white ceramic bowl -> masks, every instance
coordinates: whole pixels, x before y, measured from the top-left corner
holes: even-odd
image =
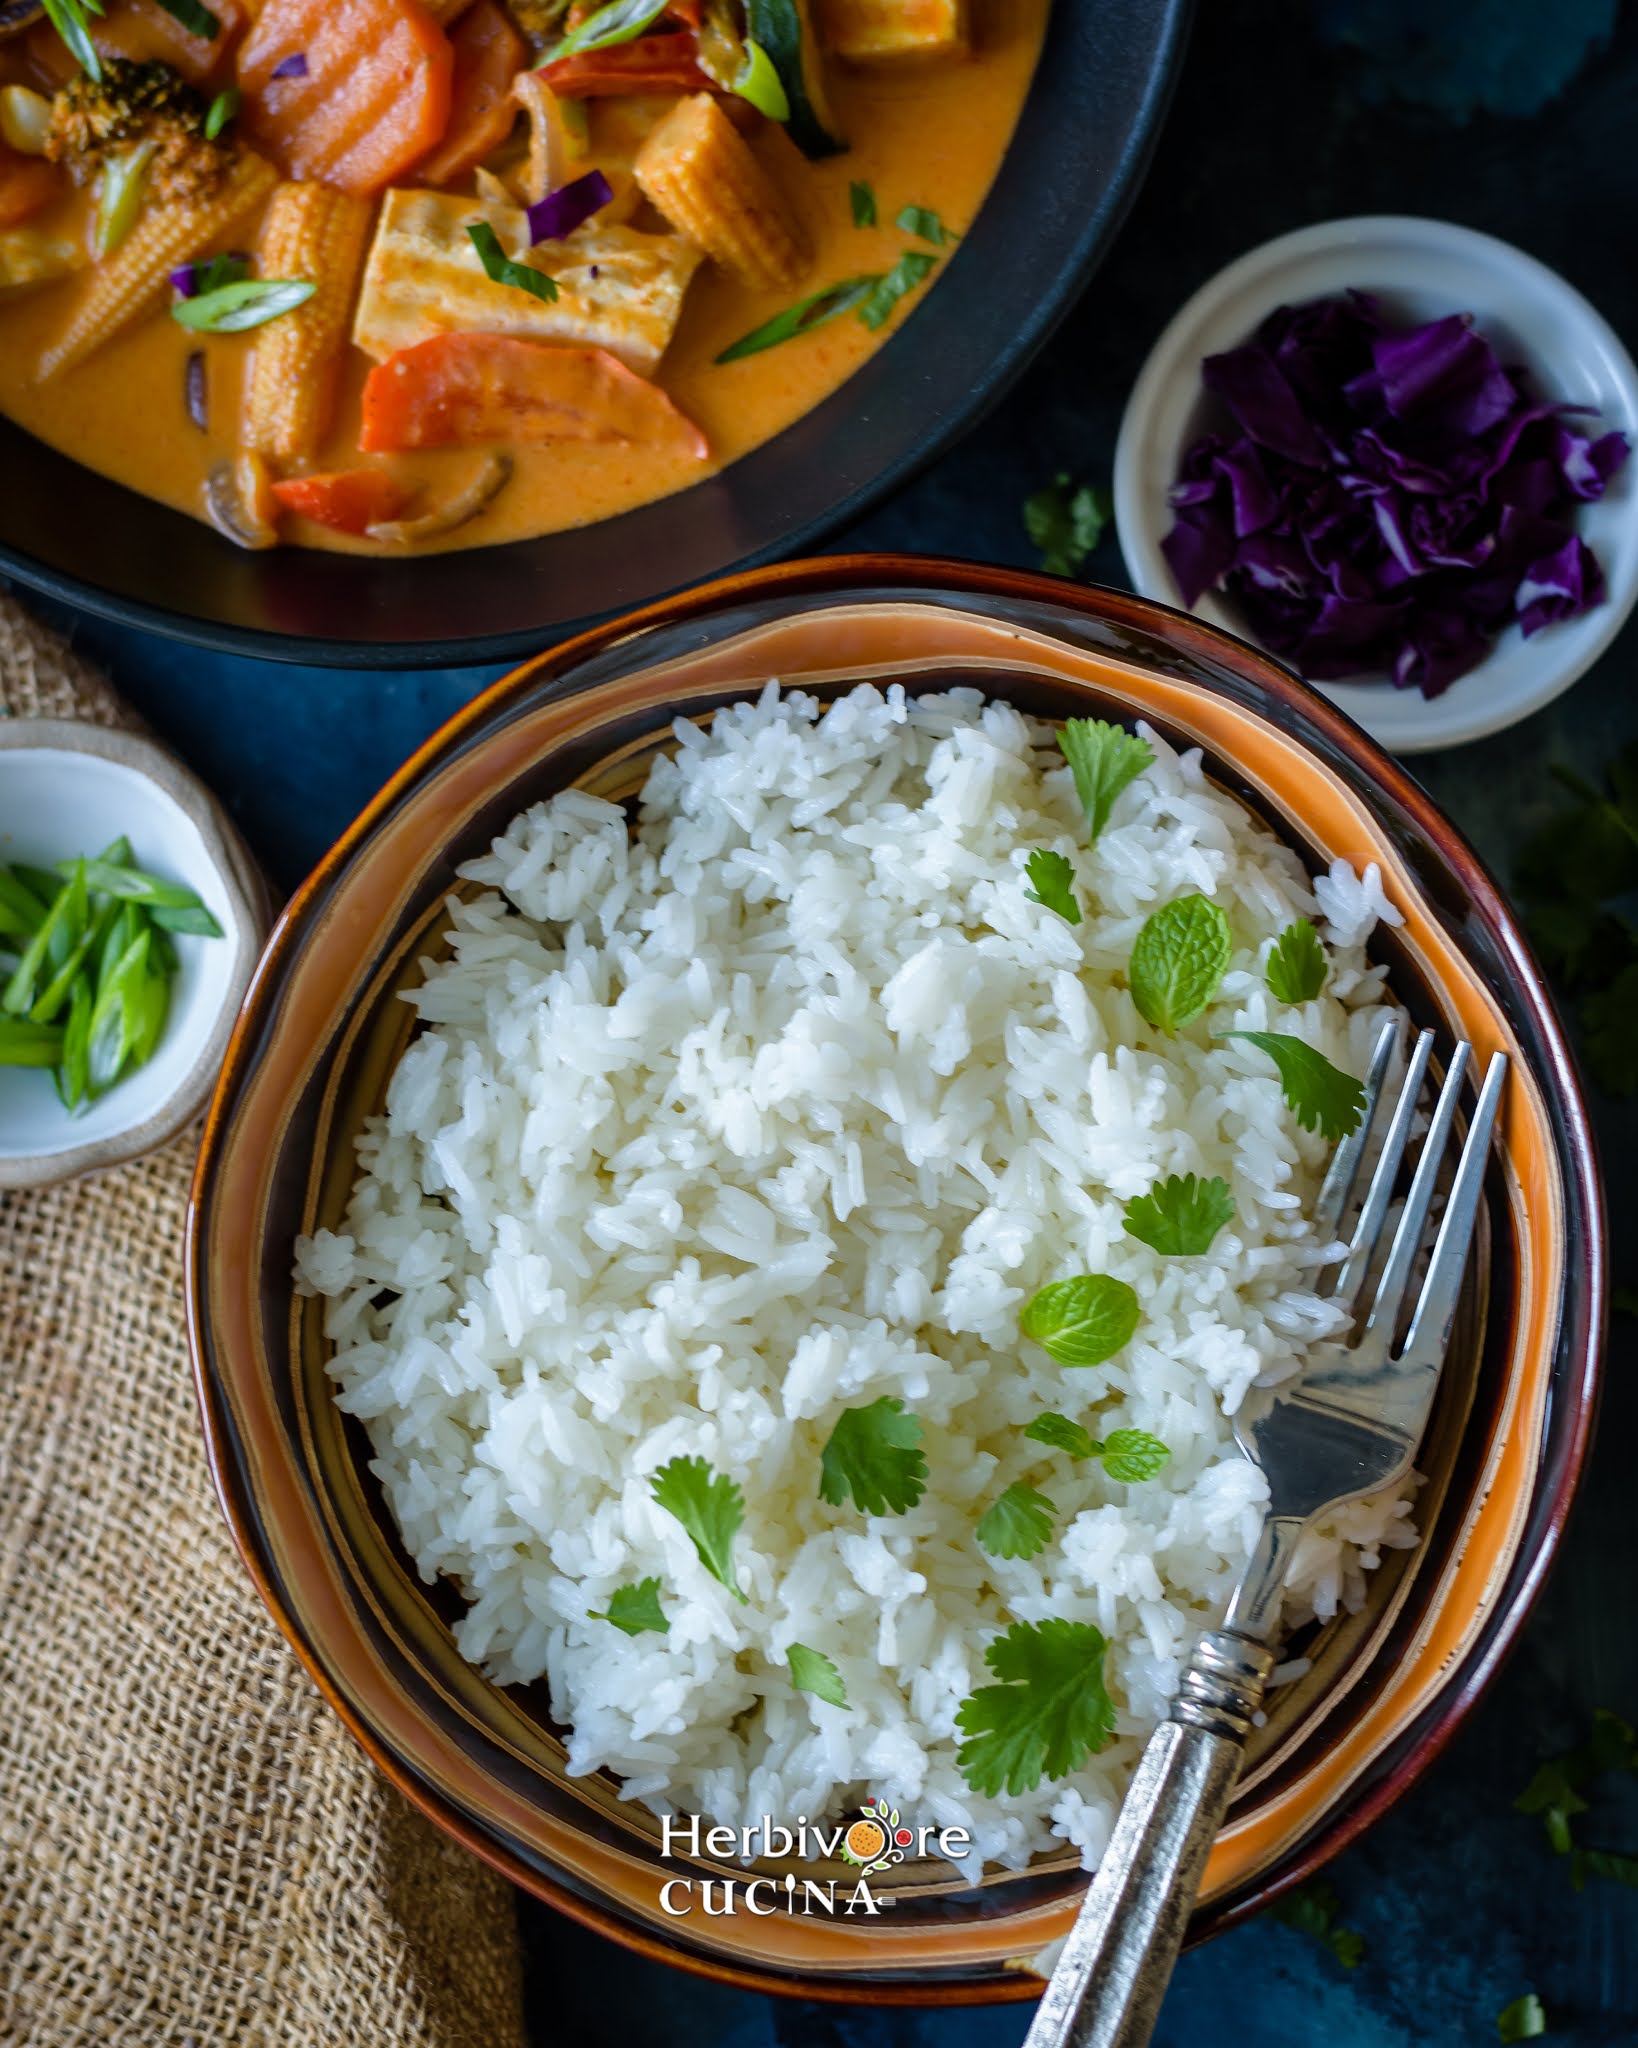
[[[129,839],[136,864],[196,890],[223,928],[223,938],[176,936],[178,967],[169,1018],[153,1057],[88,1107],[72,1115],[63,1109],[48,1072],[0,1066],[0,1188],[40,1185],[132,1158],[168,1140],[201,1110],[214,1083],[234,1018],[249,984],[267,924],[266,892],[239,837],[207,789],[156,744],[128,733],[73,722],[24,720],[0,724],[0,861],[47,867],[61,859],[96,853],[121,833]]]
[[[1638,368],[1609,325],[1564,279],[1525,253],[1484,234],[1432,219],[1379,215],[1322,223],[1264,244],[1221,271],[1192,297],[1160,336],[1132,390],[1117,443],[1113,490],[1117,527],[1128,571],[1139,593],[1176,606],[1182,601],[1159,545],[1172,522],[1168,496],[1186,450],[1213,422],[1214,406],[1199,382],[1201,359],[1244,342],[1273,308],[1357,287],[1380,297],[1391,314],[1414,321],[1470,310],[1504,360],[1525,363],[1545,397],[1596,407],[1600,430],[1614,426],[1638,441]],[[1566,690],[1606,650],[1638,599],[1638,455],[1622,468],[1603,500],[1578,508],[1577,528],[1596,554],[1608,580],[1606,601],[1577,620],[1549,627],[1527,640],[1511,626],[1482,664],[1432,701],[1383,681],[1320,683],[1318,687],[1384,745],[1405,754],[1477,739],[1513,724]],[[1208,593],[1195,608],[1200,615],[1246,636],[1233,607]]]

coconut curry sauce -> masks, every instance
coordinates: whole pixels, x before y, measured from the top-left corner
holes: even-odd
[[[915,310],[980,206],[1010,139],[1039,53],[1049,0],[827,0],[682,0],[667,8],[501,0],[210,0],[219,31],[208,42],[182,28],[193,0],[109,0],[106,22],[86,22],[102,81],[91,81],[47,22],[0,43],[0,410],[64,453],[255,546],[283,542],[367,552],[487,545],[597,521],[680,489],[741,456],[819,403]],[[719,363],[722,352],[835,285],[798,330]],[[342,30],[386,53],[372,98]],[[641,34],[606,42],[606,30],[648,16]]]

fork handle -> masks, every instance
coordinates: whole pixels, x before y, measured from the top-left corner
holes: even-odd
[[[1244,1741],[1275,1660],[1271,1650],[1248,1636],[1225,1630],[1204,1635],[1192,1655],[1168,1717],[1154,1732],[1137,1767],[1116,1825],[1026,2038],[1024,2048],[1144,2048],[1154,2028],[1212,1843],[1218,1832],[1241,1764]]]

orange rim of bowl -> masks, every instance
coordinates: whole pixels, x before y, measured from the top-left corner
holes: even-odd
[[[1312,816],[1298,799],[1319,766],[1352,843],[1384,862],[1408,921],[1403,938],[1480,1053],[1501,1045],[1514,1052],[1507,1183],[1520,1231],[1542,1254],[1521,1277],[1505,1396],[1495,1411],[1475,1510],[1430,1599],[1440,1622],[1350,1728],[1333,1754],[1224,1830],[1191,1933],[1196,1939],[1253,1912],[1354,1838],[1415,1780],[1454,1733],[1494,1675],[1540,1587],[1569,1511],[1592,1427],[1605,1293],[1604,1221],[1591,1130],[1563,1034],[1528,948],[1479,860],[1406,773],[1335,710],[1271,660],[1200,621],[1137,598],[1029,574],[912,557],[862,556],[793,563],[721,580],[589,631],[514,671],[464,706],[387,783],[293,897],[270,939],[233,1035],[205,1127],[189,1210],[186,1273],[189,1334],[210,1470],[237,1546],[264,1600],[326,1698],[384,1773],[436,1823],[513,1881],[630,1948],[724,1982],[809,1997],[930,2004],[1034,1997],[1040,1980],[1018,1962],[1066,1930],[1072,1895],[972,1924],[1007,1930],[1006,1953],[981,1940],[952,1966],[940,1957],[965,1948],[958,1925],[919,1931],[914,1951],[877,1937],[845,1961],[802,1942],[775,1961],[691,1945],[645,1923],[622,1886],[645,1862],[560,1828],[551,1873],[524,1859],[494,1815],[480,1820],[414,1759],[417,1724],[382,1697],[373,1717],[346,1693],[323,1662],[326,1631],[353,1625],[332,1590],[304,1579],[301,1616],[268,1556],[267,1501],[299,1515],[297,1476],[263,1460],[251,1490],[225,1389],[255,1367],[242,1347],[219,1354],[213,1326],[211,1232],[239,1111],[272,1032],[288,970],[333,885],[428,777],[474,743],[597,701],[598,687],[553,696],[549,683],[633,637],[767,599],[901,600],[971,620],[961,602],[1040,607],[1159,638],[1264,695],[1257,787],[1311,836]],[[1131,708],[1177,725],[1239,767],[1255,715],[1227,694],[1125,665]],[[1509,1012],[1434,912],[1379,814],[1437,850],[1506,973]],[[1121,659],[1068,648],[1105,694],[1120,697]],[[717,647],[660,664],[709,681]],[[236,1210],[236,1237],[257,1244],[258,1218]],[[1061,678],[1066,644],[1039,628]],[[992,641],[1005,615],[979,620]],[[248,1292],[234,1306],[254,1319]]]

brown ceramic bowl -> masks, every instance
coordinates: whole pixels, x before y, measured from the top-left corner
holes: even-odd
[[[1420,1547],[1383,1563],[1364,1612],[1314,1633],[1311,1674],[1276,1697],[1210,1865],[1193,1932],[1210,1933],[1333,1853],[1415,1779],[1470,1709],[1519,1627],[1560,1536],[1590,1429],[1606,1279],[1603,1217],[1591,1141],[1568,1050],[1535,965],[1494,882],[1420,789],[1340,714],[1263,655],[1204,624],[1134,597],[967,565],[878,557],[798,563],[710,586],[591,632],[516,672],[459,713],[389,784],[297,895],[274,935],[230,1048],[200,1158],[191,1216],[188,1291],[199,1392],[216,1483],[248,1568],[300,1656],[372,1756],[425,1812],[523,1886],[630,1945],[738,1983],[814,1996],[931,2002],[1031,1996],[1040,1986],[1028,1959],[1067,1928],[1084,1882],[1068,1853],[963,1890],[938,1866],[901,1866],[893,1911],[872,1922],[796,1915],[667,1918],[658,1903],[667,1876],[744,1874],[660,1853],[658,1824],[604,1778],[569,1780],[541,1689],[500,1690],[460,1660],[448,1631],[455,1595],[423,1587],[402,1553],[367,1468],[364,1442],[328,1397],[318,1307],[293,1293],[292,1238],[338,1218],[354,1173],[352,1142],[409,1035],[408,1006],[392,999],[435,934],[456,872],[520,808],[569,783],[629,795],[678,710],[701,715],[777,676],[826,693],[884,674],[926,688],[960,677],[1042,715],[1146,716],[1175,743],[1202,745],[1210,769],[1315,865],[1337,855],[1378,860],[1407,922],[1380,940],[1399,997],[1419,1020],[1514,1060],[1482,1245],[1424,1455]]]

